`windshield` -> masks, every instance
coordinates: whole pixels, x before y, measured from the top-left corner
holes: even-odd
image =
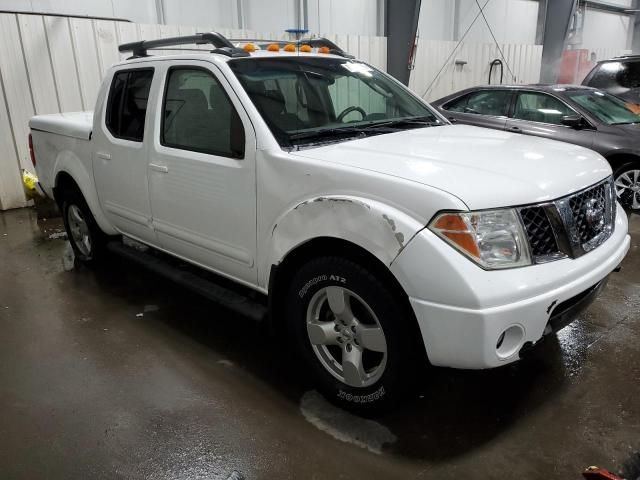
[[[637,105],[626,102],[612,95],[600,91],[576,90],[565,93],[576,103],[585,109],[603,123],[610,125],[635,123],[640,122],[640,117]]]
[[[229,65],[247,92],[281,146],[288,147],[339,141],[375,134],[389,133],[401,129],[425,127],[444,123],[424,104],[405,89],[382,73],[363,63],[346,59],[307,57],[270,57],[232,60]]]

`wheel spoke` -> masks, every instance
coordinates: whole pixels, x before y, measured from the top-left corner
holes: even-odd
[[[362,352],[359,348],[348,345],[343,348],[342,359],[343,376],[346,384],[355,387],[361,387],[365,378],[365,374],[362,362]]]
[[[90,238],[88,235],[84,235],[86,236],[83,236],[82,242],[86,249],[86,250],[84,253],[88,255],[91,253],[91,243]]]
[[[633,196],[632,207],[634,209],[640,209],[640,192],[634,192]]]
[[[366,326],[361,324],[357,328],[357,337],[360,344],[366,349],[378,352],[386,352],[387,348],[384,334],[381,328],[377,326]]]
[[[327,287],[326,291],[327,295],[327,299],[331,310],[336,316],[340,317],[344,313],[347,306],[346,292],[343,288],[339,287]]]
[[[78,208],[75,205],[71,207],[71,213],[75,222],[76,222],[81,225],[84,221],[82,217]]]
[[[313,323],[307,323],[307,330],[309,338],[312,344],[317,345],[337,345],[338,332],[335,329],[335,322],[327,322],[317,323]]]

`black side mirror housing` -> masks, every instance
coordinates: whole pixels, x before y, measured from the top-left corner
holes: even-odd
[[[563,125],[568,126],[575,129],[579,129],[583,128],[587,125],[583,117],[576,115],[567,115],[562,117],[561,122]]]

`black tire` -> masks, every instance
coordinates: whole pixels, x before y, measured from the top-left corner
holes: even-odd
[[[81,193],[74,189],[63,192],[62,201],[62,212],[64,224],[67,234],[68,239],[75,254],[75,258],[84,264],[90,266],[98,264],[104,257],[106,252],[107,235],[103,232],[97,224],[84,198]],[[86,224],[88,237],[90,242],[90,247],[87,252],[87,247],[79,245],[72,231],[73,218],[69,218],[78,210]]]
[[[627,185],[629,179],[633,180],[635,179],[634,172],[640,171],[640,162],[635,161],[626,163],[618,167],[614,172],[614,182],[616,185],[616,193],[620,189],[620,185]],[[634,186],[632,185],[625,189],[618,195],[618,200],[623,207],[627,210],[636,213],[640,212],[640,208],[637,207],[640,203],[640,190],[635,191],[631,189]],[[635,185],[636,189],[640,186],[640,176],[638,176]],[[634,198],[635,196],[636,208],[633,208]]]
[[[289,287],[286,299],[286,318],[288,330],[302,363],[302,372],[310,377],[317,389],[331,402],[343,408],[365,415],[377,414],[392,408],[409,393],[409,386],[417,383],[415,376],[422,372],[420,366],[426,363],[426,358],[420,356],[416,336],[417,325],[407,303],[382,281],[365,268],[352,261],[338,257],[322,257],[308,262],[295,274]],[[347,297],[356,318],[369,316],[367,306],[377,318],[373,319],[382,329],[386,343],[386,354],[368,351],[361,358],[373,361],[373,366],[379,361],[380,355],[386,355],[385,365],[379,377],[372,384],[363,386],[352,386],[339,379],[326,367],[312,344],[307,328],[308,311],[314,305],[321,304],[326,287],[339,287],[348,292]],[[326,347],[337,353],[333,357],[343,354],[348,345],[342,344]],[[321,308],[331,309],[327,296],[326,305]],[[357,338],[350,340],[356,347]],[[360,298],[350,297],[351,292]],[[364,342],[359,348],[363,352]],[[361,305],[362,300],[366,306]]]

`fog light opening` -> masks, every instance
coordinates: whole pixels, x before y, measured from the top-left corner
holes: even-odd
[[[516,353],[521,346],[524,339],[524,331],[522,327],[518,325],[514,325],[509,327],[501,333],[496,342],[496,352],[499,357],[504,359],[510,357]]]

